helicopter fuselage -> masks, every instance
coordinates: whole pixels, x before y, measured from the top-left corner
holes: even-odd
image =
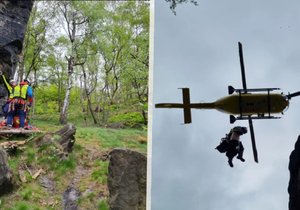
[[[213,103],[215,109],[219,110],[219,111],[234,115],[247,116],[258,114],[258,115],[269,114],[281,113],[289,106],[289,102],[285,96],[281,94],[275,93],[266,94],[258,93],[245,93],[243,94],[235,94],[229,95],[218,100]]]
[[[182,103],[184,104],[176,103],[170,103],[156,104],[156,108],[179,108],[192,109],[190,108],[199,109],[215,109],[222,112],[233,115],[247,116],[256,115],[273,114],[277,113],[281,113],[288,107],[289,103],[288,99],[284,95],[277,93],[235,93],[237,94],[232,94],[219,99],[214,102],[210,103]]]

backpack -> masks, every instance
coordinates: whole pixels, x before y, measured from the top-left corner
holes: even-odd
[[[227,133],[226,135],[223,139],[222,137],[220,144],[214,149],[216,149],[221,153],[225,153],[227,150],[229,146],[229,140],[231,133],[231,131],[228,135]]]

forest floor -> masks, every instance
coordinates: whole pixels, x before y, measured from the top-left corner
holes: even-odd
[[[16,186],[12,193],[0,197],[0,209],[11,210],[41,210],[48,209],[58,210],[63,209],[63,195],[66,190],[71,188],[76,189],[79,195],[78,205],[79,209],[95,209],[104,210],[108,209],[108,192],[107,185],[108,163],[108,155],[111,150],[115,148],[128,148],[146,154],[147,148],[147,131],[142,129],[112,129],[96,127],[83,127],[77,126],[76,139],[72,152],[66,159],[60,160],[55,153],[55,147],[37,148],[33,142],[28,143],[20,150],[15,154],[10,156],[8,161],[13,174]],[[60,130],[61,126],[52,124],[42,121],[35,121],[36,126],[41,130],[48,132]],[[24,137],[20,137],[16,140],[25,140]],[[40,134],[31,134],[35,136]]]

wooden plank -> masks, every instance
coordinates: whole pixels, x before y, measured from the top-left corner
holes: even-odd
[[[23,145],[27,142],[25,141],[8,141],[4,142],[2,142],[1,141],[0,146],[6,147],[4,146],[18,145]]]
[[[42,133],[42,131],[38,130],[25,130],[19,129],[15,128],[17,129],[11,128],[13,129],[0,129],[0,135],[3,134],[23,134],[38,133]]]

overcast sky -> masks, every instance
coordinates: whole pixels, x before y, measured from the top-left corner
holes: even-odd
[[[219,1],[215,0],[205,1],[198,1],[199,5],[185,4],[176,7],[177,16],[170,11],[168,3],[162,0],[157,0],[155,4],[153,84],[153,103],[183,102],[180,87],[190,87],[191,102],[212,102],[227,94],[227,86],[242,87],[238,50],[238,42],[242,41],[248,88],[279,87],[283,93],[300,91],[300,2],[295,0],[285,1],[281,0],[263,1],[257,0],[247,1],[235,0]],[[225,155],[217,152],[214,148],[219,144],[221,138],[235,125],[248,126],[247,121],[238,121],[233,125],[229,123],[229,116],[215,110],[192,110],[192,124],[183,125],[183,111],[179,109],[153,109],[152,136],[152,185],[151,202],[152,210],[254,210],[281,210],[288,209],[288,194],[287,190],[289,178],[288,164],[289,156],[300,133],[300,97],[291,99],[289,108],[280,120],[254,120],[254,127],[258,151],[259,165],[253,161],[250,133],[241,137],[245,148],[244,156],[247,162],[243,163],[234,158],[234,168],[229,167]]]

